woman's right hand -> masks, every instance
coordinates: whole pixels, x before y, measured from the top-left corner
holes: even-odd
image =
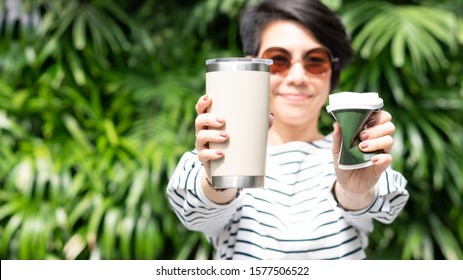
[[[223,157],[224,155],[222,150],[209,148],[209,143],[213,142],[220,143],[228,140],[228,132],[217,130],[225,125],[225,121],[224,118],[216,114],[211,113],[207,113],[207,109],[212,103],[212,98],[207,95],[203,95],[198,101],[196,105],[196,110],[198,115],[195,120],[196,140],[195,145],[197,152],[199,161],[203,164],[206,174],[209,178],[211,177],[210,170],[210,160],[215,160]]]

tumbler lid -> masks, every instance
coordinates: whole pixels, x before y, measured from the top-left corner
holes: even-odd
[[[270,65],[273,64],[273,60],[269,59],[256,58],[240,57],[232,57],[230,58],[215,58],[206,60],[206,72],[221,71],[260,71],[269,72]]]

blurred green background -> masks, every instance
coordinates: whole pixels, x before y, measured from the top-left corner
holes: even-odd
[[[242,7],[255,1],[233,0],[170,0],[0,0],[0,259],[204,259],[213,257],[213,251],[202,235],[185,229],[170,210],[165,191],[167,181],[182,153],[194,147],[194,104],[204,92],[204,62],[207,58],[240,55],[237,16]],[[339,90],[380,92],[396,126],[394,153],[394,167],[406,176],[411,197],[403,212],[392,225],[376,224],[367,250],[371,259],[463,259],[463,4],[461,0],[445,1],[429,0],[401,1],[325,0],[326,4],[340,15],[350,34],[358,58],[343,75]],[[331,120],[325,113],[321,120],[321,130],[330,132]]]

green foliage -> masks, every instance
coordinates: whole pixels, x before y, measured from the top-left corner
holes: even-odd
[[[194,147],[194,105],[204,91],[204,59],[212,57],[239,55],[237,14],[241,8],[253,1],[167,1],[53,0],[0,1],[0,259],[202,259],[212,257],[212,249],[202,235],[185,230],[170,209],[165,192],[167,182],[181,154]],[[393,166],[405,174],[411,196],[405,210],[392,225],[377,224],[368,248],[373,259],[463,259],[462,179],[463,91],[462,51],[463,37],[461,6],[458,1],[428,1],[412,6],[373,1],[353,1],[324,1],[339,13],[352,37],[358,60],[343,74],[340,89],[360,91],[378,91],[385,100],[386,109],[393,115],[396,128]],[[331,121],[325,114],[321,122],[323,131],[330,131]]]
[[[0,202],[1,240],[0,255],[2,259],[44,259],[48,258],[69,259],[160,259],[208,257],[207,253],[196,251],[196,247],[204,242],[202,235],[190,233],[180,227],[176,218],[170,211],[165,194],[166,181],[175,166],[178,157],[192,146],[194,134],[191,126],[194,116],[194,104],[203,90],[202,75],[191,67],[188,62],[182,63],[180,49],[170,49],[165,45],[157,45],[159,36],[167,35],[170,44],[179,44],[186,39],[169,35],[170,23],[156,22],[143,26],[126,14],[124,6],[118,6],[109,1],[55,1],[50,4],[24,1],[20,7],[2,6],[6,14],[30,7],[30,11],[18,11],[31,16],[38,16],[37,24],[31,27],[28,33],[21,32],[21,23],[2,19],[2,35],[22,48],[13,55],[11,49],[3,47],[0,56],[2,73],[0,97],[1,137]],[[161,57],[170,57],[182,67],[168,72],[163,71],[170,60],[157,59]],[[151,16],[144,12],[149,4],[135,11],[142,21]],[[184,49],[190,52],[190,60],[196,45],[183,43]],[[150,38],[151,29],[164,30]],[[190,247],[183,247],[188,236]],[[16,64],[18,56],[23,63]]]

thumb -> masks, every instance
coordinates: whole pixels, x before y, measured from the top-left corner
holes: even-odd
[[[333,124],[333,143],[332,148],[333,158],[335,166],[337,166],[339,155],[341,147],[342,136],[341,135],[341,129],[338,123],[336,122],[334,123]]]

